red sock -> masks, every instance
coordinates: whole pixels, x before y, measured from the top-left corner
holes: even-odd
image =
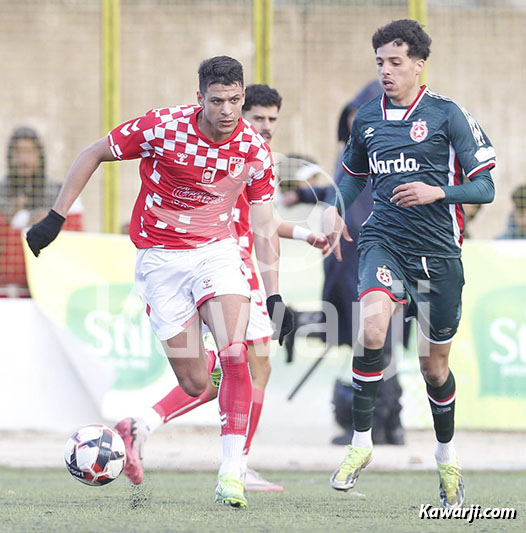
[[[248,365],[247,344],[243,342],[233,342],[219,351],[219,355],[222,369],[222,379],[219,391],[219,403],[221,426],[221,435],[237,434],[246,435],[251,405],[252,391],[252,383]]]
[[[252,403],[248,428],[248,432],[246,442],[243,452],[246,456],[249,452],[252,440],[258,425],[262,409],[264,398],[264,390],[260,389],[252,388]]]
[[[161,417],[165,423],[194,409],[200,405],[207,403],[210,399],[210,392],[208,386],[199,397],[193,397],[186,394],[180,386],[177,386],[162,399],[152,407]],[[206,349],[208,374],[210,374],[214,368],[216,359],[214,352]]]

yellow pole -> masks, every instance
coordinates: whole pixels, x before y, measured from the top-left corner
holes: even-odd
[[[408,0],[409,18],[416,20],[425,28],[427,24],[427,0]],[[427,65],[426,65],[420,76],[420,83],[425,85],[427,77]]]
[[[273,15],[273,4],[272,0],[253,0],[253,27],[255,47],[255,55],[254,78],[255,83],[264,83],[272,85],[272,37]]]
[[[103,135],[120,123],[120,0],[102,0],[102,61],[103,65],[102,110]],[[118,163],[105,163],[103,167],[103,228],[105,233],[120,233],[119,207],[119,191],[120,169]]]

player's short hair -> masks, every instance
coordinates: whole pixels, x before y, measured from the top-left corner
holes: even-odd
[[[245,102],[243,106],[243,111],[249,111],[252,107],[257,105],[265,107],[271,107],[276,106],[279,112],[281,106],[282,98],[276,89],[270,87],[266,84],[251,84],[246,87],[245,98]]]
[[[244,83],[243,67],[236,59],[226,56],[216,56],[202,61],[198,69],[199,83],[199,90],[203,95],[210,85],[217,83],[228,86],[238,83],[243,87]]]
[[[372,43],[375,53],[378,48],[394,41],[399,46],[405,43],[408,45],[408,56],[426,60],[430,53],[431,38],[417,21],[409,19],[395,20],[378,29],[374,34],[372,38]]]

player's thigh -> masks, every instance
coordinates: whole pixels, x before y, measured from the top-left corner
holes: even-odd
[[[208,377],[206,357],[202,340],[202,330],[200,320],[194,320],[190,325],[177,335],[161,342],[171,366],[177,378],[180,385],[186,393],[195,396],[201,394],[208,384]]]
[[[193,270],[188,263],[188,254],[192,251],[167,250],[152,248],[138,250],[135,272],[135,285],[138,293],[145,305],[152,329],[157,337],[161,342],[175,337],[182,332],[193,322],[198,319],[197,308],[192,294]]]
[[[460,258],[427,258],[421,271],[417,272],[417,265],[415,265],[415,272],[409,288],[411,303],[409,316],[413,316],[417,318],[419,329],[424,338],[434,344],[448,344],[456,333],[460,321],[462,289],[464,284],[464,277],[462,264]]]
[[[395,302],[406,303],[406,293],[404,283],[405,279],[404,268],[404,259],[397,254],[383,246],[373,243],[367,243],[360,248],[359,269],[358,295],[361,301],[366,293],[377,291],[381,291],[387,293],[390,299]]]
[[[272,337],[273,331],[272,325],[270,319],[266,305],[266,293],[260,288],[251,290],[250,295],[250,316],[246,334],[247,343],[255,345],[267,346]],[[263,355],[266,353],[264,348],[258,351]]]
[[[192,289],[193,296],[202,318],[211,330],[219,349],[234,341],[244,341],[249,315],[249,302],[250,288],[243,272],[243,264],[235,241],[228,239],[208,246],[201,251],[202,260],[194,263],[194,279]]]
[[[269,379],[271,370],[269,357],[270,351],[270,344],[273,332],[272,327],[266,306],[266,295],[263,289],[257,288],[252,288],[251,292],[250,307],[250,316],[246,335],[246,339],[248,346],[248,358],[254,387],[260,389],[264,389]]]
[[[205,360],[203,347],[201,321],[198,319],[191,322],[183,331],[172,337],[161,342],[166,355],[174,369],[199,368],[202,363]]]
[[[253,384],[254,388],[263,389],[266,387],[271,373],[270,352],[270,340],[253,343],[248,342],[248,358]]]
[[[358,340],[360,344],[368,348],[375,349],[383,347],[385,343],[387,333],[392,315],[397,305],[386,292],[378,290],[373,290],[363,295],[360,301],[360,325],[358,333]]]
[[[202,318],[211,330],[219,350],[234,342],[244,342],[249,316],[249,301],[247,297],[239,294],[224,294],[226,295],[216,296],[205,301],[199,308],[199,312]]]
[[[366,244],[360,250],[359,275],[358,293],[360,298],[360,313],[359,342],[370,348],[378,347],[384,344],[391,317],[396,308],[406,303],[405,276],[403,265],[403,259],[385,247],[375,244]]]

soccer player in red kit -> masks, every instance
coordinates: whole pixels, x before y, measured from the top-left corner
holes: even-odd
[[[279,492],[283,490],[282,486],[265,480],[255,471],[247,467],[248,455],[254,434],[258,425],[264,401],[264,392],[271,373],[270,356],[270,341],[273,331],[265,305],[266,295],[260,284],[252,258],[253,242],[253,229],[250,222],[250,206],[246,187],[236,204],[234,212],[234,230],[245,268],[245,274],[250,286],[250,316],[246,336],[249,363],[252,379],[252,403],[247,438],[243,450],[241,473],[247,491]],[[190,397],[179,385],[170,391],[167,395],[136,418],[125,418],[115,425],[126,445],[127,453],[127,462],[124,471],[132,483],[139,484],[143,481],[144,474],[142,462],[142,454],[145,441],[157,429],[164,424],[216,398],[221,375],[221,371],[214,366],[214,353],[209,353],[209,368],[211,379],[207,388],[198,398]],[[247,86],[242,115],[263,138],[269,144],[275,131],[282,100],[277,90],[265,84],[254,84]],[[328,241],[324,235],[311,232],[304,228],[285,221],[279,221],[278,234],[282,237],[303,239],[313,246],[321,249],[325,253],[329,251]],[[212,352],[215,346],[205,343]]]
[[[203,61],[199,68],[198,104],[154,109],[117,127],[81,152],[70,169],[53,208],[43,220],[31,228],[27,235],[28,243],[35,256],[58,236],[68,210],[101,162],[140,158],[141,188],[132,213],[130,236],[138,249],[135,278],[137,290],[145,304],[152,328],[161,342],[181,387],[188,396],[199,397],[208,385],[207,355],[203,346],[202,327],[203,321],[209,327],[219,348],[222,379],[219,401],[221,424],[222,459],[216,490],[216,502],[237,507],[247,507],[240,472],[252,397],[252,390],[245,337],[249,314],[249,285],[243,273],[243,264],[230,228],[234,205],[245,186],[253,225],[258,231],[254,235],[254,245],[267,297],[266,304],[270,318],[283,316],[274,334],[282,338],[293,329],[293,315],[283,303],[278,290],[279,239],[275,227],[272,203],[275,185],[275,177],[270,149],[241,117],[245,95],[242,65],[232,57],[220,56]]]

